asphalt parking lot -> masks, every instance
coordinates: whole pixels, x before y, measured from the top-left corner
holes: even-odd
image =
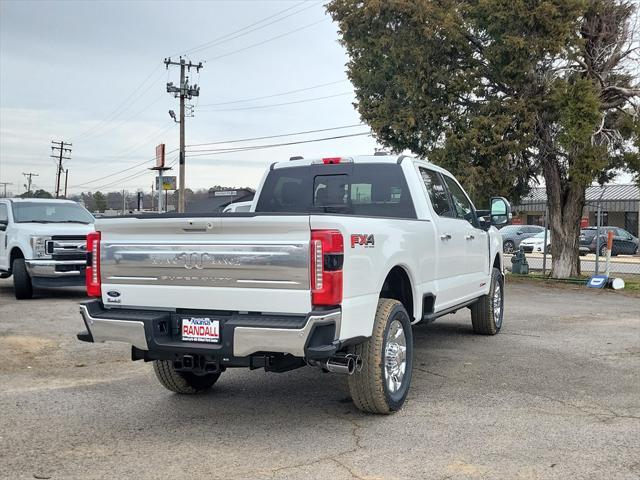
[[[345,378],[307,368],[283,374],[241,370],[226,371],[211,393],[189,397],[170,394],[155,379],[150,364],[129,361],[129,348],[118,344],[82,344],[74,336],[83,327],[75,305],[83,298],[79,291],[49,292],[47,297],[17,303],[8,280],[0,280],[0,477],[9,479],[130,478],[299,479],[521,479],[636,479],[640,477],[640,298],[619,293],[521,283],[508,283],[504,331],[494,338],[472,335],[468,309],[415,329],[416,364],[410,396],[402,412],[386,417],[363,415],[351,405]]]

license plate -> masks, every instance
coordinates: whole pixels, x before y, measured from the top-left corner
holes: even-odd
[[[182,317],[181,334],[182,341],[214,343],[219,343],[220,335],[219,321],[204,317]]]

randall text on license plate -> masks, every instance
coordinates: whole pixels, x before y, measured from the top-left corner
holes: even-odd
[[[204,317],[182,317],[181,336],[183,341],[204,342],[216,343],[219,342],[220,336],[219,321]]]

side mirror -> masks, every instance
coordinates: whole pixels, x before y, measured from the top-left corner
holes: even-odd
[[[491,202],[490,217],[492,225],[497,226],[506,225],[511,219],[511,207],[509,202],[503,197],[492,197]]]
[[[0,231],[6,231],[8,225],[8,221],[6,220],[0,220]]]

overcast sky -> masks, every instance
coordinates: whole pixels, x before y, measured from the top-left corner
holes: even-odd
[[[179,129],[167,113],[171,109],[178,112],[178,101],[166,92],[166,81],[179,82],[179,67],[164,68],[163,58],[186,52],[192,61],[205,63],[199,75],[192,71],[189,82],[201,85],[201,96],[193,101],[196,116],[186,119],[187,144],[217,142],[360,124],[359,116],[352,106],[353,94],[345,73],[346,54],[338,42],[337,28],[323,9],[323,2],[311,1],[232,0],[226,1],[58,1],[0,0],[0,182],[13,182],[8,191],[23,192],[24,172],[38,173],[34,180],[37,187],[52,191],[55,183],[55,165],[51,155],[51,140],[73,142],[71,160],[64,163],[69,169],[70,194],[89,190],[150,189],[153,174],[145,170],[153,162],[111,175],[153,158],[155,144],[166,143],[168,152],[178,147]],[[370,135],[253,151],[187,157],[187,187],[202,188],[217,185],[255,187],[266,165],[293,155],[314,156],[374,152],[375,142]],[[260,145],[368,132],[367,126],[356,127],[245,143],[222,144],[198,149]]]

